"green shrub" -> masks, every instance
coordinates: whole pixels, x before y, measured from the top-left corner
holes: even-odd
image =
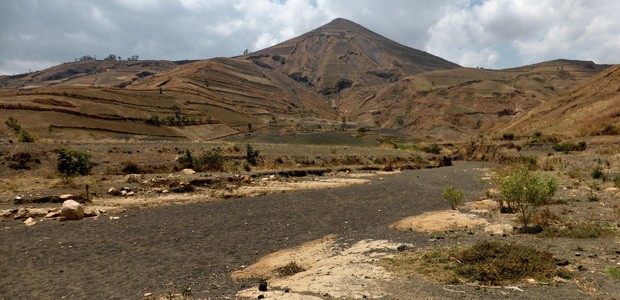
[[[439,154],[442,149],[441,147],[436,144],[432,144],[434,145],[422,147],[420,150],[427,153],[438,154]]]
[[[82,151],[76,150],[68,150],[62,147],[54,150],[54,152],[58,155],[57,164],[57,170],[67,179],[70,177],[80,175],[86,175],[90,174],[92,166],[90,159],[90,154]]]
[[[565,153],[569,153],[572,151],[582,151],[586,150],[587,146],[586,142],[583,142],[583,141],[576,144],[571,143],[567,143],[557,144],[552,147],[556,151]]]
[[[32,143],[36,141],[38,137],[36,135],[29,132],[23,129],[19,132],[18,137],[18,142],[28,143]]]
[[[519,211],[521,221],[526,228],[529,225],[532,215],[538,207],[549,202],[556,191],[558,186],[557,179],[539,172],[533,172],[525,167],[519,167],[496,181],[499,183],[498,189],[502,198],[507,204],[509,209],[513,209]]]
[[[591,175],[593,179],[605,179],[605,175],[601,166],[599,165],[598,165],[591,171]]]
[[[259,151],[258,149],[254,149],[250,144],[247,144],[246,147],[246,160],[249,164],[254,165],[255,165],[258,163],[259,155]]]
[[[182,168],[187,168],[192,169],[199,172],[206,171],[224,171],[224,166],[225,158],[220,149],[214,150],[208,151],[201,155],[197,157],[194,156],[190,150],[186,150],[186,151],[182,156],[178,158],[178,162]]]
[[[444,199],[450,203],[452,209],[455,210],[457,209],[459,205],[463,202],[463,194],[462,190],[455,188],[451,186],[448,186],[443,189],[442,195]]]
[[[509,141],[510,141],[514,140],[515,136],[513,133],[504,133],[502,136],[502,140]]]
[[[9,116],[9,120],[5,121],[5,125],[10,129],[16,134],[18,135],[18,142],[28,143],[32,143],[36,141],[37,137],[37,136],[25,130],[18,122],[15,118]]]
[[[620,280],[620,268],[612,266],[613,267],[607,267],[606,270],[609,275],[613,278],[617,280]]]

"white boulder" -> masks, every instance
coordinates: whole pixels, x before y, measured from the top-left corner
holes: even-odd
[[[61,211],[61,216],[68,220],[80,220],[84,218],[84,209],[82,205],[76,201],[74,200],[67,200],[63,202],[63,203]]]

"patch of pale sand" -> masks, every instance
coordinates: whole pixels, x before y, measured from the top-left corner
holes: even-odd
[[[348,175],[348,177],[353,178],[365,178],[377,176],[377,174],[373,173],[352,173]]]
[[[386,288],[388,282],[393,278],[391,274],[375,263],[380,258],[388,256],[388,251],[395,251],[398,245],[384,240],[363,240],[347,248],[338,247],[335,243],[333,235],[295,248],[282,250],[268,255],[260,259],[257,263],[242,270],[233,272],[232,276],[236,279],[256,278],[261,275],[266,278],[270,289],[266,292],[261,292],[255,287],[240,291],[236,296],[256,299],[259,295],[263,295],[267,298],[282,299],[321,299],[307,294],[329,295],[334,298],[382,298],[390,295]],[[293,261],[306,270],[287,277],[279,277],[276,270]],[[281,293],[285,289],[289,289],[289,293]]]
[[[490,199],[482,199],[480,200],[472,201],[464,203],[464,207],[465,209],[474,210],[481,210],[485,209],[490,211],[491,210],[495,210],[499,209],[499,205],[497,201]]]
[[[456,230],[469,229],[477,227],[484,227],[490,224],[486,219],[474,214],[468,214],[453,210],[449,210],[447,211],[441,211],[427,212],[420,215],[406,218],[391,225],[390,227],[394,229],[408,231],[415,231],[432,233],[433,232],[443,232],[449,230]]]
[[[132,196],[128,197],[96,198],[92,200],[94,205],[106,206],[133,207],[155,207],[173,204],[204,202],[212,201],[223,198],[238,197],[248,197],[299,190],[334,188],[342,187],[359,184],[364,184],[370,181],[366,179],[346,178],[325,178],[327,179],[312,180],[293,182],[271,181],[257,181],[256,185],[242,186],[232,190],[208,190],[208,193],[200,193],[202,192],[176,194],[172,193],[166,194],[156,194],[151,197]]]
[[[376,174],[379,175],[387,175],[398,174],[403,173],[399,170],[396,170],[392,171],[377,171]]]
[[[242,186],[235,190],[224,193],[228,196],[253,196],[262,195],[270,193],[284,192],[288,191],[317,189],[336,188],[359,184],[364,184],[370,181],[366,179],[352,178],[328,178],[309,181],[287,182],[275,181],[263,181],[251,186]]]

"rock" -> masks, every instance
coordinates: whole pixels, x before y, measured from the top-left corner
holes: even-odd
[[[554,263],[558,266],[565,266],[569,265],[569,261],[565,259],[563,260],[558,260]]]
[[[61,216],[65,218],[67,220],[80,220],[84,218],[84,209],[82,205],[76,201],[72,200],[67,200],[63,202],[63,203],[61,211]]]
[[[48,213],[48,209],[40,208],[31,208],[27,210],[27,214],[26,217],[35,217],[44,216]]]
[[[181,173],[188,175],[195,174],[196,172],[194,170],[186,168],[186,169],[181,170]]]
[[[84,216],[87,217],[96,217],[100,215],[101,213],[98,208],[86,207],[84,210]]]
[[[174,193],[179,193],[192,192],[194,191],[194,187],[193,186],[188,184],[189,185],[177,185],[170,188],[170,191]]]
[[[136,192],[130,191],[128,192],[126,192],[124,196],[133,196],[135,193]]]
[[[31,217],[30,217],[24,221],[23,224],[25,224],[27,226],[32,226],[38,223]]]
[[[452,166],[452,158],[447,156],[443,156],[439,158],[439,165],[440,167],[447,166]]]
[[[24,208],[19,208],[19,209],[15,214],[13,218],[16,219],[21,219],[25,218],[27,214],[27,210]]]
[[[124,180],[128,183],[137,183],[141,182],[143,178],[141,174],[129,174],[125,176]]]
[[[107,193],[110,195],[117,196],[118,196],[122,193],[116,189],[117,188],[111,187],[108,191]]]
[[[126,191],[127,192],[131,191],[131,188],[129,187],[125,187],[127,186],[123,187],[122,186],[121,191]]]
[[[59,217],[61,215],[61,211],[57,209],[53,210],[50,210],[45,216],[45,218],[52,218]]]
[[[489,225],[484,228],[484,232],[489,233],[495,235],[499,235],[508,234],[513,232],[513,226],[512,226],[508,224],[493,224]]]
[[[60,195],[59,198],[63,201],[71,199],[74,197],[72,194],[62,194],[64,195]]]
[[[258,286],[259,291],[265,292],[266,290],[267,292],[268,286],[268,285],[266,281],[265,280],[261,280],[259,283],[259,288]]]
[[[397,252],[398,251],[400,252],[409,250],[409,246],[407,245],[401,244],[403,245],[399,245],[397,248]]]

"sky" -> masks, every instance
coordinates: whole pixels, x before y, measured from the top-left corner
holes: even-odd
[[[513,67],[561,58],[587,60],[602,64],[620,64],[620,0],[345,0],[0,0],[0,75],[11,75],[40,70],[87,55],[101,59],[113,53],[123,59],[137,54],[142,59],[186,60],[241,55],[247,48],[250,52],[262,49],[302,34],[340,17],[348,19],[397,42],[438,56],[466,67],[481,67],[495,69]]]

